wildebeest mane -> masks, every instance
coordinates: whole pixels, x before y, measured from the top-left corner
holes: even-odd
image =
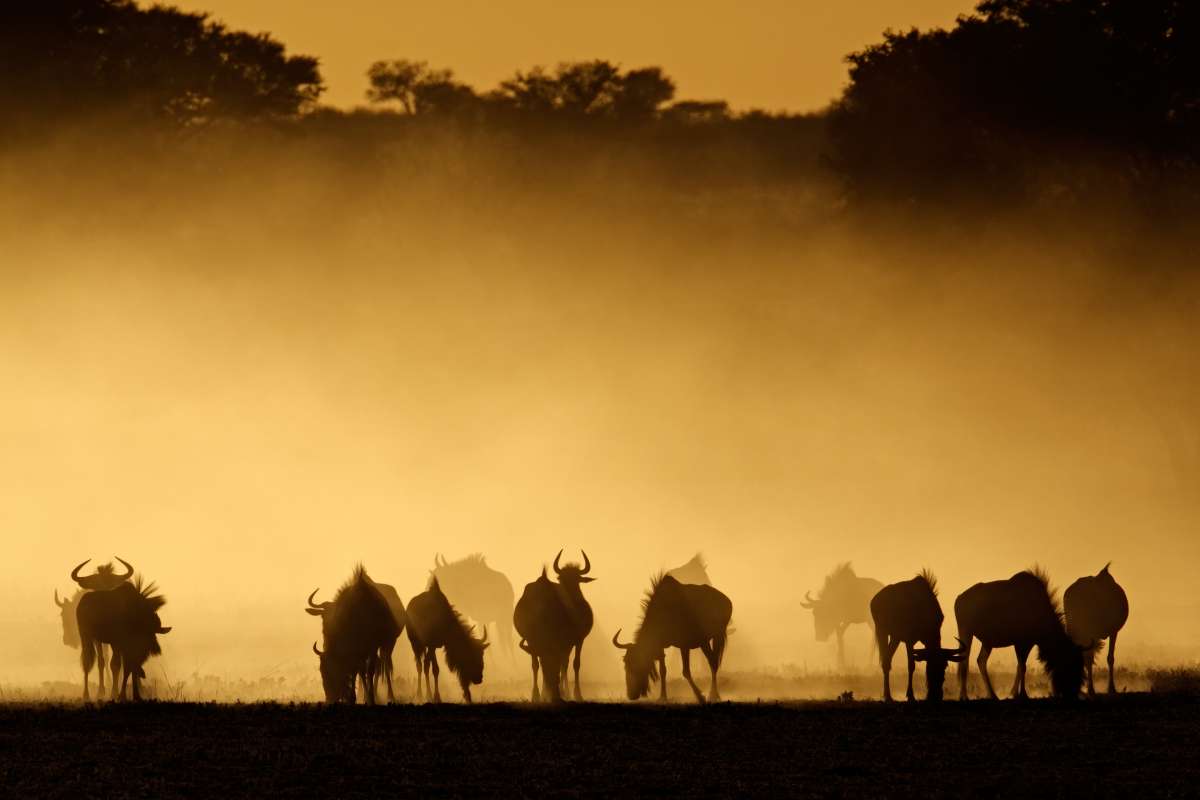
[[[652,602],[659,587],[668,576],[664,571],[660,571],[651,577],[651,581],[650,588],[645,592],[640,604],[641,606],[641,618],[639,621],[639,630],[645,621],[646,615],[650,608]]]
[[[1045,593],[1047,603],[1053,611],[1060,624],[1065,624],[1065,615],[1056,589],[1051,586],[1049,576],[1046,570],[1039,565],[1035,565],[1014,576],[1014,579],[1024,575],[1028,575],[1036,579],[1041,585]]]
[[[831,573],[825,577],[823,586],[818,596],[823,597],[828,590],[833,586],[847,579],[856,579],[857,576],[851,562],[844,562],[837,565]]]
[[[158,586],[153,582],[144,582],[142,575],[137,575],[133,580],[133,586],[139,598],[139,605],[148,612],[155,613],[167,603],[165,596],[158,594]]]
[[[932,571],[925,567],[918,575],[916,576],[924,580],[932,594],[936,597],[938,596],[938,582],[936,577]]]

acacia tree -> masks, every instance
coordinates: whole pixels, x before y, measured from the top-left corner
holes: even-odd
[[[368,71],[369,88],[366,94],[370,102],[378,104],[398,102],[408,115],[440,112],[452,112],[461,110],[478,102],[478,97],[470,87],[455,80],[452,71],[448,69],[432,69],[423,61],[394,60],[374,62]]]

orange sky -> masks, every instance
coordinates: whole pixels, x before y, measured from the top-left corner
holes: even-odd
[[[190,10],[206,10],[235,28],[272,32],[288,44],[290,51],[320,56],[328,88],[326,102],[346,107],[362,102],[367,66],[378,59],[411,58],[454,69],[462,80],[486,89],[519,68],[568,60],[607,58],[629,67],[660,64],[677,80],[683,98],[725,98],[738,108],[755,107],[804,111],[821,107],[837,94],[845,79],[844,54],[876,40],[883,29],[947,25],[973,5],[972,0],[863,0],[847,3],[814,2],[810,0],[755,0],[749,3],[726,0],[614,0],[586,3],[563,0],[446,0],[436,3],[404,3],[397,0],[344,0],[338,3],[299,3],[294,0],[184,0],[177,5]]]

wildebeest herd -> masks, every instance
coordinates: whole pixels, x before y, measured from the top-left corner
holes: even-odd
[[[583,645],[593,627],[593,612],[583,592],[593,565],[585,552],[582,563],[563,563],[561,550],[552,563],[554,580],[545,566],[515,601],[511,583],[477,554],[452,563],[436,556],[428,585],[405,605],[394,587],[374,581],[360,565],[329,602],[317,602],[318,588],[309,595],[305,612],[321,619],[322,646],[313,643],[327,703],[376,703],[381,680],[394,703],[393,656],[398,637],[406,633],[416,662],[416,698],[440,703],[438,649],[447,667],[458,679],[464,701],[472,702],[471,687],[482,684],[489,623],[496,628],[501,646],[510,648],[513,628],[531,664],[533,701],[562,701],[574,676],[571,698],[582,701],[580,678]],[[1076,699],[1086,682],[1088,696],[1094,695],[1092,664],[1107,639],[1108,691],[1114,693],[1115,641],[1128,616],[1128,599],[1106,565],[1097,575],[1080,578],[1066,590],[1061,608],[1046,574],[1035,567],[1006,579],[975,584],[956,598],[957,647],[942,647],[943,616],[934,575],[926,570],[908,580],[887,585],[856,575],[848,563],[832,571],[816,598],[808,592],[801,606],[813,612],[818,641],[836,635],[839,664],[844,660],[843,635],[851,624],[871,625],[882,671],[884,701],[892,701],[890,670],[898,646],[905,645],[908,669],[906,698],[914,701],[913,674],[918,661],[926,666],[926,700],[941,701],[948,664],[958,664],[959,699],[968,699],[969,658],[974,640],[981,642],[977,663],[989,698],[997,697],[988,672],[988,658],[995,648],[1014,647],[1017,665],[1012,697],[1026,698],[1026,663],[1035,646],[1056,698]],[[700,557],[654,578],[643,600],[641,624],[627,643],[618,629],[611,643],[622,651],[628,699],[647,697],[652,681],[659,685],[658,700],[667,700],[667,649],[679,649],[683,676],[699,702],[719,700],[718,673],[727,646],[733,607],[729,598],[711,585]],[[99,662],[99,691],[103,695],[105,667],[110,668],[112,700],[125,699],[131,677],[134,700],[140,700],[145,661],[161,652],[157,636],[169,633],[157,614],[166,601],[123,560],[124,575],[107,563],[90,575],[80,575],[87,560],[70,572],[79,589],[66,601],[54,596],[62,614],[64,644],[81,649],[85,700],[89,700],[89,673]],[[691,676],[690,654],[698,648],[708,664],[712,680],[706,697]]]

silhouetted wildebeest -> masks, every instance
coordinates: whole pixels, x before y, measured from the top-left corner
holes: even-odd
[[[1096,650],[1102,640],[1108,638],[1108,693],[1112,694],[1116,692],[1114,676],[1115,666],[1115,648],[1118,634],[1127,620],[1129,609],[1127,596],[1122,588],[1109,573],[1109,563],[1097,575],[1080,578],[1069,587],[1064,594],[1064,606],[1067,630],[1076,643],[1087,646],[1086,671],[1087,689],[1089,696],[1094,696],[1093,669]]]
[[[79,600],[86,592],[93,590],[110,590],[129,580],[134,571],[131,565],[118,557],[116,560],[121,562],[127,570],[125,575],[117,575],[111,562],[99,566],[93,575],[80,577],[79,573],[90,560],[86,560],[73,569],[70,577],[81,586],[70,598],[61,601],[55,589],[54,596],[55,604],[60,610],[63,632],[63,641],[66,646],[76,649],[80,647],[80,642],[76,611]],[[96,643],[96,657],[101,665],[108,664],[107,645]],[[98,673],[99,693],[103,694],[105,685],[104,672],[102,668]]]
[[[653,579],[650,589],[642,603],[643,618],[631,644],[620,643],[620,629],[613,635],[612,644],[624,651],[627,695],[631,701],[648,695],[650,679],[660,680],[660,700],[667,700],[666,648],[675,647],[680,651],[683,675],[691,687],[698,701],[704,703],[704,697],[692,678],[690,668],[690,651],[698,647],[708,662],[712,675],[708,700],[719,701],[718,672],[727,641],[727,632],[732,613],[732,604],[728,597],[713,587],[705,585],[683,584],[667,574]]]
[[[850,625],[860,623],[871,624],[869,602],[883,585],[880,581],[870,578],[862,578],[857,576],[849,562],[837,566],[833,572],[825,578],[824,585],[815,600],[809,591],[800,606],[813,611],[816,639],[820,642],[828,641],[830,634],[835,634],[837,643],[837,659],[839,668],[845,668],[844,633]]]
[[[993,648],[1013,646],[1016,652],[1017,670],[1012,692],[1013,697],[1026,697],[1025,680],[1027,659],[1034,645],[1050,679],[1054,696],[1065,699],[1077,699],[1083,679],[1083,649],[1070,638],[1064,624],[1063,616],[1045,573],[1035,568],[1017,574],[1006,580],[978,583],[959,595],[954,604],[959,636],[963,646],[963,657],[959,664],[960,699],[967,699],[968,659],[974,637],[982,642],[978,664],[990,698],[997,698],[987,671],[987,662]]]
[[[544,566],[540,578],[526,585],[513,613],[513,622],[522,639],[519,647],[531,656],[533,683],[531,698],[534,703],[541,699],[538,687],[538,672],[541,667],[547,699],[558,703],[562,698],[561,677],[566,667],[570,652],[575,643],[576,630],[562,597],[562,588],[549,579]]]
[[[481,684],[483,677],[483,655],[488,646],[486,629],[478,640],[473,635],[474,629],[468,625],[450,603],[441,589],[437,578],[432,578],[428,590],[411,598],[408,608],[408,636],[416,662],[418,697],[429,697],[435,702],[440,702],[439,669],[436,656],[436,649],[444,648],[447,668],[458,677],[465,701],[472,702],[470,686]],[[429,672],[432,668],[433,679],[431,692]],[[421,683],[422,674],[425,680],[424,688]]]
[[[585,639],[592,630],[594,619],[592,610],[582,593],[581,584],[591,582],[595,579],[587,576],[591,568],[590,561],[585,551],[581,551],[584,561],[583,567],[574,561],[560,566],[562,552],[561,548],[552,565],[557,577],[558,595],[567,615],[573,636],[572,648],[574,652],[573,669],[575,678],[574,683],[573,698],[578,701],[582,699],[580,685],[581,654]],[[563,661],[560,677],[564,693],[567,685],[567,660]]]
[[[697,585],[713,585],[706,570],[707,565],[701,553],[696,553],[690,560],[682,565],[666,571],[666,575],[673,577],[681,583]]]
[[[941,648],[941,629],[944,618],[937,595],[936,578],[927,570],[909,580],[888,585],[878,591],[870,601],[870,606],[883,675],[883,696],[885,701],[891,702],[890,673],[893,656],[901,642],[906,646],[908,672],[906,698],[910,701],[914,700],[913,677],[915,662],[922,661],[926,664],[927,701],[942,700],[946,667],[948,662],[962,660],[962,649]],[[919,643],[925,646],[920,648],[913,646]]]
[[[340,588],[332,602],[314,603],[317,589],[309,596],[307,613],[322,619],[324,650],[318,649],[314,641],[313,650],[319,658],[319,667],[327,703],[355,702],[355,682],[360,679],[365,702],[370,705],[376,704],[376,678],[382,671],[391,698],[392,653],[400,633],[400,626],[385,596],[360,565],[347,583]]]
[[[155,584],[144,585],[139,577],[134,583],[124,582],[113,589],[86,592],[77,603],[76,615],[81,644],[81,660],[84,676],[84,699],[89,700],[88,678],[101,642],[111,646],[112,700],[125,697],[129,677],[133,676],[133,700],[141,700],[140,681],[145,675],[143,667],[150,656],[162,653],[156,636],[168,633],[172,628],[162,626],[158,611],[166,602],[165,598],[155,594]],[[118,691],[118,678],[123,669],[124,673]],[[101,661],[100,670],[105,668]]]
[[[485,628],[489,624],[494,624],[500,648],[510,659],[514,655],[513,646],[512,615],[514,604],[514,589],[508,578],[502,573],[488,566],[484,555],[477,553],[449,563],[441,554],[435,556],[435,567],[431,574],[437,578],[441,589],[456,609]]]
[[[126,582],[133,576],[134,570],[132,566],[121,558],[116,558],[126,569],[126,575],[117,575],[111,562],[97,566],[96,572],[91,575],[84,576],[78,575],[81,570],[91,559],[86,560],[73,569],[70,576],[83,590],[111,590]]]

